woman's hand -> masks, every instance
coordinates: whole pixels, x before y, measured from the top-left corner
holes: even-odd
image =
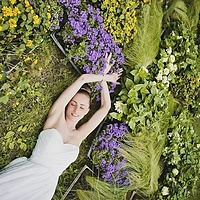
[[[108,73],[110,70],[112,66],[112,64],[110,64],[110,60],[111,60],[112,53],[109,54],[109,56],[107,52],[105,57],[106,63],[106,67],[104,71],[104,75]]]
[[[111,82],[118,84],[119,84],[121,83],[117,82],[120,77],[121,77],[123,70],[124,69],[120,69],[119,72],[116,72],[105,76],[109,76],[108,81]]]

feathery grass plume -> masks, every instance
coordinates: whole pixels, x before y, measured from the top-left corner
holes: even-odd
[[[189,19],[187,13],[187,7],[184,1],[182,0],[172,0],[172,2],[168,9],[165,12],[163,18],[163,22],[165,23],[168,19],[169,21],[170,17],[174,19],[177,19],[187,24],[188,26],[189,22]]]
[[[89,176],[86,176],[86,180],[90,185],[93,189],[93,191],[79,190],[76,191],[78,196],[80,200],[86,200],[84,199],[91,200],[126,200],[126,195],[128,191],[133,189],[133,187],[127,186],[121,187],[123,186],[118,187],[117,185],[108,183],[104,181],[102,181],[97,178]]]
[[[125,144],[123,144],[121,149],[122,155],[127,161],[125,167],[129,169],[128,172],[128,176],[131,185],[136,185],[136,193],[144,197],[150,197],[158,188],[158,180],[161,174],[160,158],[164,147],[165,141],[165,136],[160,133],[160,129],[159,124],[155,124],[154,128],[148,132],[145,127],[143,130],[135,136],[131,133],[126,134],[125,140]]]
[[[163,10],[162,9],[162,2],[158,0],[152,0],[150,4],[144,6],[144,10],[142,12],[142,16],[138,20],[137,28],[138,30],[137,35],[136,35],[132,44],[126,48],[125,47],[124,51],[125,59],[126,57],[125,63],[132,68],[139,64],[141,66],[148,67],[146,66],[150,65],[155,58],[158,52],[159,46],[162,27]]]
[[[186,0],[186,4],[188,9],[188,13],[187,13],[189,20],[189,27],[191,31],[196,31],[199,20],[200,8],[200,1],[198,0]]]

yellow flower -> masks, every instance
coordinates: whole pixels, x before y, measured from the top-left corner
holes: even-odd
[[[16,2],[16,0],[9,0],[11,4],[15,4]]]
[[[0,26],[0,31],[2,31],[2,26]]]
[[[28,40],[26,44],[27,48],[28,47],[32,46],[32,41],[30,40]]]
[[[45,26],[48,27],[50,26],[50,22],[49,21],[45,23]]]
[[[5,94],[7,96],[11,94],[11,92],[10,91],[6,91]]]
[[[32,13],[30,14],[34,14],[34,10],[32,8],[30,12]]]
[[[0,75],[0,79],[2,79],[3,75],[1,73]]]
[[[27,0],[25,0],[25,7],[29,7],[30,5],[29,1]]]
[[[3,6],[2,10],[3,16],[7,17],[8,16],[13,16],[12,8],[11,7]]]
[[[49,13],[47,13],[47,18],[50,19],[51,18],[51,14]]]
[[[38,15],[34,15],[36,16],[33,16],[33,22],[35,25],[39,24],[39,20],[40,22]]]
[[[13,10],[13,15],[16,16],[18,15],[16,14],[21,14],[20,9],[19,11],[18,7],[15,7]]]
[[[103,3],[103,5],[106,5],[104,6],[108,5],[108,0],[105,0]]]
[[[32,62],[36,65],[38,62],[38,60],[34,60],[34,62]]]
[[[28,56],[27,59],[26,57],[24,61],[27,62],[31,60],[30,56],[29,58]]]
[[[50,5],[46,5],[46,8],[49,9],[52,7]]]
[[[38,70],[41,71],[42,71],[42,67],[39,67]]]
[[[9,22],[8,20],[10,28],[15,28],[17,25],[17,23],[15,19],[9,19]]]

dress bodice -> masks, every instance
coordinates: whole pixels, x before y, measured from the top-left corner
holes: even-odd
[[[60,133],[55,129],[53,128],[51,129],[43,130],[40,134],[37,141],[36,145],[31,156],[29,160],[36,163],[47,167],[51,169],[56,175],[57,176],[61,174],[71,163],[75,161],[78,156],[79,152],[79,147],[75,145],[71,144],[64,144],[63,140]]]

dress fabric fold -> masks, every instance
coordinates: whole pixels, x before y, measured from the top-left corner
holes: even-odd
[[[35,147],[30,158],[22,157],[15,159],[0,171],[0,200],[51,200],[55,192],[59,177],[66,168],[73,162],[77,159],[79,152],[79,147],[75,145],[71,144],[65,144],[60,134],[56,129],[52,128],[52,129],[43,130],[39,136]]]

